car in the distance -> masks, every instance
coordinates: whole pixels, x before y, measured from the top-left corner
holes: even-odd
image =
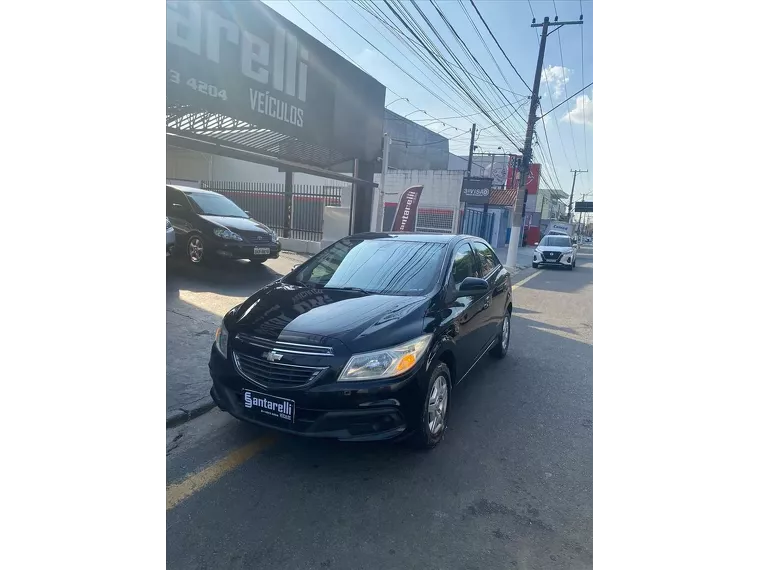
[[[353,235],[338,241],[226,313],[211,349],[209,368],[213,383],[211,395],[219,408],[240,419],[298,435],[360,441],[406,438],[421,448],[432,448],[441,440],[446,429],[451,392],[485,354],[505,357],[511,334],[512,295],[510,275],[489,245],[479,238],[459,235],[373,233]]]
[[[278,258],[281,248],[279,240],[275,232],[265,225],[257,221],[226,197],[211,191],[176,185],[166,185],[166,214],[176,233],[176,250],[184,253],[191,264],[202,264],[211,258],[246,259],[257,262]]]
[[[576,244],[568,235],[545,235],[539,243],[535,243],[536,247],[533,256],[532,267],[536,268],[549,265],[567,267],[571,270],[575,267],[578,248]]]

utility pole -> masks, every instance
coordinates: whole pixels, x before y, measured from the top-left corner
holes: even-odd
[[[572,187],[570,195],[568,210],[568,222],[572,224],[572,214],[573,196],[577,173],[585,173],[589,171],[585,170],[570,170],[573,174],[573,180]]]
[[[468,164],[464,179],[465,180],[471,176],[471,171],[473,159],[473,155],[475,146],[474,144],[475,140],[476,124],[472,124],[470,144],[468,159]],[[461,215],[458,224],[458,228],[457,233],[461,233],[463,224],[464,215]],[[463,214],[466,214],[465,205],[464,203],[464,210]],[[461,210],[461,201],[460,203],[459,210]],[[462,183],[462,189],[463,187],[463,181]]]
[[[539,101],[539,91],[546,43],[549,27],[561,27],[565,25],[582,25],[583,21],[551,22],[546,16],[541,24],[536,24],[534,18],[531,27],[541,27],[542,31],[538,56],[533,85],[524,146],[522,150],[521,175],[514,210],[512,214],[512,226],[506,263],[507,267],[516,267],[518,248],[522,240],[522,222],[525,214],[526,198],[526,187],[527,177],[530,171],[532,139],[537,118],[536,114]]]

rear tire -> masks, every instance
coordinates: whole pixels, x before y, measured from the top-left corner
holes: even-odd
[[[504,358],[507,353],[510,340],[511,327],[510,326],[510,318],[511,314],[507,311],[502,322],[501,329],[495,345],[491,348],[490,353],[493,357],[500,359]]]
[[[434,448],[443,438],[446,430],[450,405],[451,379],[449,369],[445,363],[440,362],[432,371],[420,414],[419,425],[407,442],[416,449],[428,450]]]

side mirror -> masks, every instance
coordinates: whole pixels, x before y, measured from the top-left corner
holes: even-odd
[[[481,294],[483,294],[489,290],[489,283],[484,279],[473,277],[467,277],[462,282],[456,294],[456,297],[471,296]]]
[[[539,242],[536,242],[532,245],[537,246],[539,245]]]
[[[249,217],[251,217],[251,215],[249,211],[244,211],[245,214]]]
[[[293,266],[291,271],[294,271],[301,266],[301,264],[297,264]]]

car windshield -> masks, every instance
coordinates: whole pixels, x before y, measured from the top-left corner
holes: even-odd
[[[199,214],[230,217],[248,218],[247,214],[229,199],[221,195],[212,193],[187,193],[186,195]]]
[[[446,244],[413,241],[344,239],[306,262],[287,278],[287,282],[316,287],[354,289],[376,294],[403,295],[424,295],[430,291],[440,274]]]
[[[539,245],[543,247],[571,247],[571,242],[570,238],[561,236],[547,236],[542,239]]]

